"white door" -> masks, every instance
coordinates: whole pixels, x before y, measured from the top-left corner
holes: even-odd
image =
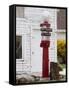
[[[32,50],[31,48],[31,55],[32,53],[31,58],[31,67],[32,65],[31,71],[33,74],[41,76],[42,70],[42,48],[40,47],[41,37],[41,31],[37,30],[32,30],[32,38],[31,42],[32,42],[31,46]]]

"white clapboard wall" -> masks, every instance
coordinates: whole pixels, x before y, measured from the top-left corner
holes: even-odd
[[[41,37],[41,33],[39,24],[39,20],[38,19],[36,23],[36,20],[33,20],[32,18],[28,20],[26,17],[26,19],[24,18],[16,18],[16,35],[21,35],[22,37],[22,59],[16,59],[16,72],[17,74],[28,73],[36,74],[36,73],[41,76],[42,74],[42,48],[40,47]],[[55,30],[56,32],[56,10],[50,10],[49,8],[49,12],[51,12],[51,27],[53,31],[52,31],[50,39],[49,55],[49,65],[51,61],[56,62],[57,62],[57,48],[56,35]],[[30,15],[31,10],[30,12],[26,9],[27,10],[26,15]],[[40,14],[41,12],[43,10],[40,10]],[[36,13],[38,13],[37,10]],[[32,12],[34,11],[33,9]],[[31,19],[31,23],[30,21]],[[29,16],[28,17],[29,19]]]
[[[31,70],[30,71],[31,65],[30,67],[31,63],[31,30],[28,24],[24,22],[26,21],[25,20],[21,18],[17,18],[16,21],[16,35],[20,36],[18,35],[22,36],[22,59],[16,59],[16,70],[17,74],[21,74],[27,72],[29,73]]]

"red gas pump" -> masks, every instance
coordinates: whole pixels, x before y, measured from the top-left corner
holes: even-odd
[[[40,28],[41,32],[42,40],[41,39],[40,47],[44,48],[43,49],[42,63],[42,77],[44,78],[48,78],[49,76],[49,49],[48,51],[50,44],[50,39],[51,33],[49,32],[52,32],[52,28],[51,30],[50,25],[47,21],[44,21],[44,22],[40,24],[41,30]]]

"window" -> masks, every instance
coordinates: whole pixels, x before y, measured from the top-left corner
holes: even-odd
[[[57,13],[57,29],[66,29],[66,10],[62,9],[59,9]]]
[[[22,36],[16,36],[16,59],[21,59],[22,57]]]
[[[24,7],[16,7],[16,17],[19,18],[24,18]]]

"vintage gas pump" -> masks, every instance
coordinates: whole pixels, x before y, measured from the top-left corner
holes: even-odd
[[[40,27],[42,39],[40,45],[40,47],[44,48],[43,49],[42,62],[42,77],[44,78],[48,78],[49,76],[49,50],[48,50],[50,46],[50,39],[51,33],[49,33],[53,31],[52,30],[50,27],[50,23],[49,25],[48,21],[44,21],[44,22],[40,24],[41,29]]]

